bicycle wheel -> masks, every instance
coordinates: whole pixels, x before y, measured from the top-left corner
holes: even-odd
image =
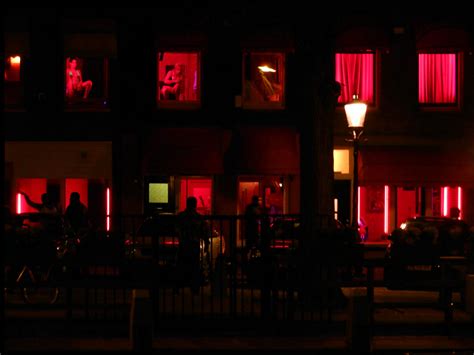
[[[23,297],[25,301],[29,304],[54,304],[58,300],[60,292],[59,288],[51,287],[39,287],[34,286],[28,287],[23,288]]]
[[[22,291],[23,297],[26,303],[31,304],[54,304],[58,300],[60,292],[59,288],[55,287],[48,286],[47,282],[49,279],[49,275],[51,270],[46,271],[35,271],[35,274],[29,269],[30,282],[27,287],[23,287]],[[38,280],[42,280],[42,283],[38,283],[37,279]]]

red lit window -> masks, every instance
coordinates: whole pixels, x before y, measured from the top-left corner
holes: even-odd
[[[341,85],[341,94],[338,99],[338,103],[346,103],[352,100],[353,95],[357,94],[361,100],[369,104],[374,104],[375,82],[375,76],[374,53],[336,53],[335,73],[336,79]]]
[[[158,77],[157,100],[161,106],[171,103],[199,103],[200,99],[200,54],[197,52],[160,52],[158,55]]]
[[[285,92],[285,66],[283,53],[255,53],[244,53],[243,62],[244,73],[243,92],[243,106],[249,108],[282,108],[284,104]]]
[[[4,76],[5,86],[5,107],[12,107],[21,106],[23,101],[23,85],[22,81],[21,72],[22,57],[18,55],[11,56],[7,56],[5,60]]]
[[[454,53],[444,53],[440,54],[428,53],[420,53],[418,56],[418,63],[419,103],[424,104],[455,104],[457,101],[457,55]]]
[[[197,210],[199,213],[208,215],[211,214],[212,208],[212,180],[204,178],[181,178],[180,184],[179,199],[178,211],[183,211],[186,207],[186,199],[191,196],[194,196],[197,200]]]
[[[87,207],[88,205],[88,179],[80,178],[65,178],[65,199],[66,197],[65,205],[66,209],[69,206],[71,193],[75,192],[79,193],[81,202]]]
[[[27,194],[31,201],[40,204],[42,201],[42,195],[47,192],[47,178],[19,178],[16,182],[18,192],[16,202],[17,204],[16,209],[17,213],[38,212],[38,210],[28,204],[26,200],[19,192],[23,192]]]
[[[108,107],[108,93],[109,63],[108,58],[98,57],[88,57],[86,58],[74,56],[68,56],[65,60],[65,70],[64,74],[65,80],[65,98],[68,108],[88,108],[99,109]]]

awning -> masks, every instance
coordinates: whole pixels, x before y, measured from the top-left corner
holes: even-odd
[[[299,174],[300,168],[299,135],[296,129],[284,127],[279,128],[261,127],[247,127],[234,131],[226,165],[229,172],[233,172],[239,174],[275,174],[280,175],[295,174]]]
[[[288,128],[274,128],[248,127],[232,131],[224,129],[212,128],[161,128],[151,133],[144,151],[144,174],[185,175],[242,174],[276,175],[299,174],[299,137],[296,130]]]
[[[359,177],[361,185],[380,184],[400,185],[409,186],[438,186],[451,185],[474,186],[474,158],[467,152],[460,152],[453,149],[418,147],[363,147],[360,152],[360,162]]]
[[[112,142],[108,141],[10,141],[5,143],[5,163],[12,163],[13,174],[15,178],[37,178],[60,179],[67,177],[72,178],[101,178],[112,179]]]
[[[5,35],[5,56],[15,55],[19,55],[21,56],[28,55],[30,47],[29,44],[29,38],[28,33],[24,32],[6,32]]]
[[[93,34],[87,33],[75,33],[73,34],[66,34],[64,38],[64,52],[66,56],[76,56],[109,57],[115,57],[117,54],[117,45],[116,36],[111,33],[97,33]]]
[[[388,37],[384,30],[376,27],[362,26],[351,28],[341,33],[337,36],[335,46],[337,50],[353,50],[357,51],[365,49],[384,49],[390,47],[390,42]]]
[[[151,133],[144,149],[144,171],[145,175],[161,174],[170,175],[204,175],[221,174],[224,172],[223,161],[224,154],[230,142],[230,131],[216,128],[184,128],[168,127],[155,130]]]

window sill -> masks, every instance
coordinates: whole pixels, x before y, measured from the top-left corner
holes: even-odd
[[[418,109],[423,112],[460,112],[462,111],[460,106],[458,105],[454,106],[418,106]]]
[[[283,102],[260,102],[256,103],[243,103],[242,105],[242,109],[247,110],[283,110],[286,108]]]
[[[178,101],[171,100],[167,101],[161,101],[157,102],[157,108],[160,109],[164,109],[183,110],[195,110],[201,108],[201,105],[199,101]]]

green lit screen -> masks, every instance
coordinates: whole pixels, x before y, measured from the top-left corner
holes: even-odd
[[[168,184],[166,183],[150,183],[149,186],[149,203],[168,203]]]

